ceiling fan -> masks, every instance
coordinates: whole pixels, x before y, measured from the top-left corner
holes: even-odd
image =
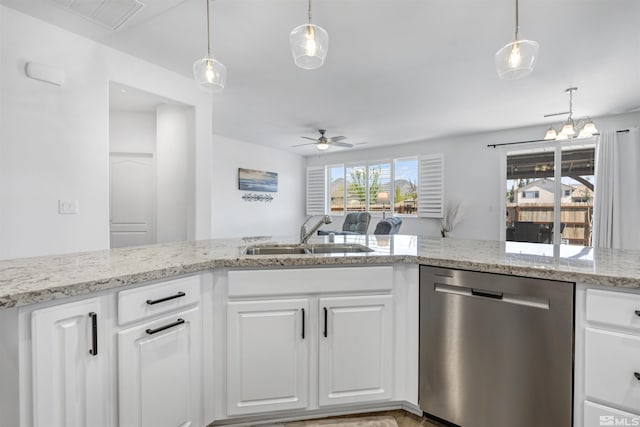
[[[328,149],[330,145],[333,145],[341,147],[351,148],[355,145],[339,141],[342,141],[348,137],[342,136],[331,137],[329,138],[325,137],[326,129],[319,129],[320,137],[318,138],[302,137],[302,138],[314,141],[313,143],[308,143],[295,145],[292,147],[296,147],[310,145],[316,145],[316,149],[323,151]]]

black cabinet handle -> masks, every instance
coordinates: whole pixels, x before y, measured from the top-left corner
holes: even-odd
[[[186,296],[187,295],[183,292],[178,292],[177,294],[167,297],[155,300],[148,300],[147,299],[146,304],[150,305],[154,305],[155,304],[160,303],[174,299]]]
[[[328,318],[327,308],[325,307],[323,308],[324,312],[324,326],[323,335],[326,339],[327,335],[327,316]]]
[[[634,372],[634,375],[636,379],[640,381],[640,373],[638,372]]]
[[[638,316],[640,316],[640,310],[635,310],[635,314]]]
[[[165,330],[185,323],[184,319],[179,318],[177,321],[167,325],[154,329],[146,329],[146,333],[150,335],[152,335]]]
[[[302,315],[302,339],[305,339],[305,309],[303,308],[301,309]]]
[[[97,313],[93,312],[89,312],[89,316],[91,319],[91,327],[92,343],[92,347],[93,348],[89,349],[89,354],[94,355],[92,356],[97,356],[98,352],[97,318]]]

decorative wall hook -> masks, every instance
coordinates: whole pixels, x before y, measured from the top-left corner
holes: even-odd
[[[243,200],[249,202],[269,202],[273,201],[274,197],[269,194],[268,194],[267,194],[245,193],[242,197]]]

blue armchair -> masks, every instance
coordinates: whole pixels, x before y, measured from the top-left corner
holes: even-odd
[[[318,235],[327,235],[331,233],[338,235],[366,234],[370,223],[371,215],[367,212],[351,212],[346,215],[343,225],[342,231],[323,230],[318,230]]]

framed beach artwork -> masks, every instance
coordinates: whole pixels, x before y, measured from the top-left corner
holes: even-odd
[[[239,184],[239,189],[247,191],[273,192],[277,192],[278,178],[278,174],[274,172],[271,172],[255,170],[239,168],[238,172]]]

